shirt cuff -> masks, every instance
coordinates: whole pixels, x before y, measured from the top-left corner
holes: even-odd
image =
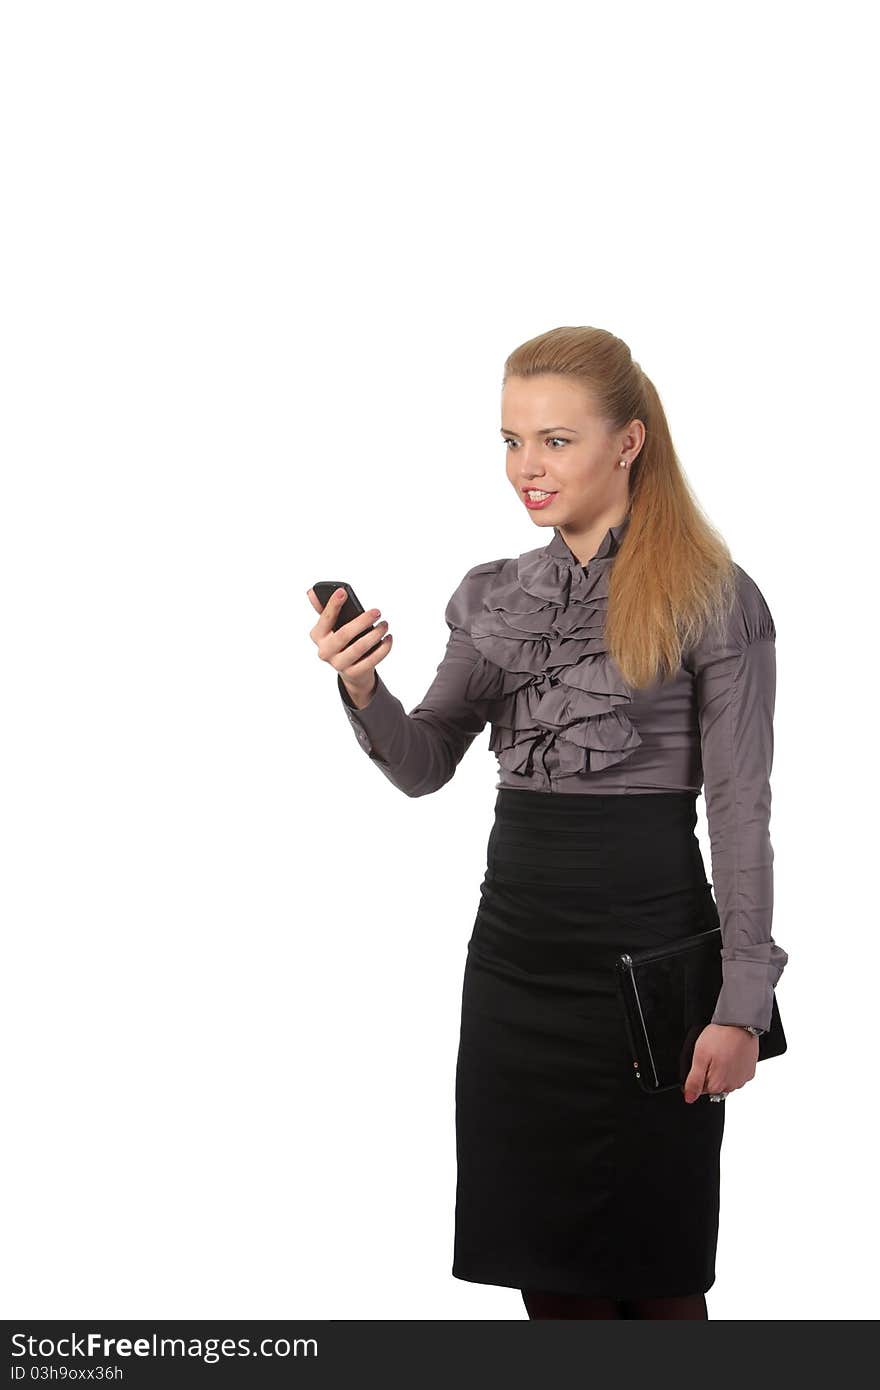
[[[376,677],[377,683],[368,705],[360,710],[353,704],[340,675],[337,673],[337,686],[346,714],[359,743],[370,756],[381,761],[381,754],[376,753],[374,745],[390,747],[392,734],[399,720],[399,713],[395,700],[377,672]]]
[[[710,1023],[743,1026],[750,1025],[765,1031],[769,1031],[774,1001],[774,978],[776,971],[767,964],[739,959],[734,959],[723,962],[723,984]]]

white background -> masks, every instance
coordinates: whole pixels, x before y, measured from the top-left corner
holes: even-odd
[[[622,336],[659,389],[689,483],[774,612],[779,667],[772,827],[777,869],[774,937],[791,955],[779,993],[790,1049],[727,1102],[718,1275],[707,1301],[713,1320],[873,1317],[877,967],[875,654],[877,315],[873,68],[866,4],[444,4],[151,3],[6,4],[0,25],[3,448],[2,565],[3,1317],[524,1319],[520,1293],[451,1277],[455,1169],[453,1087],[462,974],[494,803],[495,766],[482,735],[442,792],[413,802],[392,787],[359,748],[312,641],[308,585],[343,578],[389,619],[396,642],[380,673],[408,710],[422,698],[445,648],[444,603],[471,564],[532,548],[540,539],[505,477],[499,406],[502,360],[520,342],[558,324],[596,324]]]

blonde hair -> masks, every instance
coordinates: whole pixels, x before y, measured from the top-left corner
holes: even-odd
[[[597,411],[615,431],[638,417],[646,427],[642,449],[629,465],[629,522],[611,571],[605,632],[608,651],[626,682],[637,689],[676,674],[688,649],[712,627],[720,630],[735,600],[736,576],[730,550],[702,512],[685,479],[657,390],[621,339],[600,328],[581,326],[555,328],[518,346],[505,361],[503,380],[553,374],[580,382],[587,390]]]

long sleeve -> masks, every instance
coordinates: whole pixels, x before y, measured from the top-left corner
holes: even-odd
[[[711,1021],[720,1024],[751,1025],[764,1030],[770,1026],[774,990],[789,956],[772,938],[774,853],[770,836],[771,795],[770,778],[773,763],[776,680],[776,633],[773,618],[758,587],[737,565],[737,599],[724,636],[698,650],[692,666],[695,674],[705,792],[715,898],[721,927],[723,983]]]
[[[414,798],[435,792],[449,781],[470,745],[487,723],[486,715],[466,695],[468,681],[479,656],[468,632],[468,622],[479,601],[479,595],[487,577],[496,572],[502,561],[495,561],[470,569],[449,600],[444,617],[450,632],[446,649],[434,678],[422,701],[407,713],[399,699],[392,694],[376,668],[376,686],[368,704],[360,711],[352,704],[339,674],[337,686],[347,717],[363,750],[395,787]]]

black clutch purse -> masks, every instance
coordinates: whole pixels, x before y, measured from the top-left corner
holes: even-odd
[[[636,1077],[643,1090],[653,1093],[683,1086],[692,1065],[694,1047],[701,1032],[710,1022],[722,985],[721,930],[719,926],[657,947],[621,955],[616,962],[616,976]],[[787,1047],[775,994],[769,1031],[759,1036],[758,1061],[783,1054]]]

